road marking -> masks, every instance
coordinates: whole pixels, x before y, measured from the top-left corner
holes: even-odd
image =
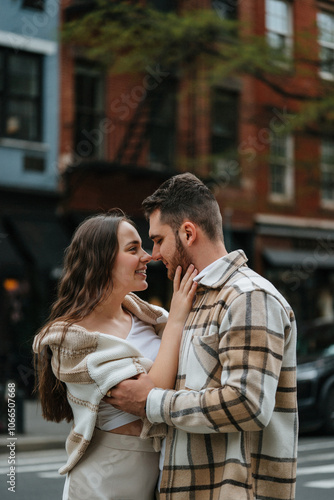
[[[334,472],[334,464],[329,464],[331,465],[323,465],[312,467],[307,467],[297,468],[297,476],[313,474],[325,474],[329,473]]]
[[[323,480],[321,481],[312,481],[304,484],[303,486],[308,487],[315,488],[330,489],[334,489],[334,480]]]
[[[303,457],[299,457],[298,460],[298,464],[305,462],[322,461],[327,461],[331,460],[334,461],[334,453],[324,453],[320,455],[316,454],[311,454]]]
[[[62,462],[60,463],[44,464],[40,464],[21,466],[16,466],[16,472],[19,473],[36,472],[57,470],[65,464]],[[8,467],[1,467],[0,470],[0,474],[7,474],[9,469],[9,465]]]
[[[45,463],[47,463],[60,462],[58,461],[64,459],[64,464],[66,461],[66,457],[58,456],[54,456],[42,457],[44,458],[38,457],[22,458],[22,457],[18,455],[16,459],[16,466],[20,467],[20,466],[32,464]],[[7,460],[2,460],[4,461],[0,461],[0,467],[5,465],[7,464]]]
[[[302,444],[301,443],[298,447],[298,451],[300,452],[312,450],[319,450],[323,448],[334,448],[334,441],[332,440],[328,441],[318,441],[314,443]]]

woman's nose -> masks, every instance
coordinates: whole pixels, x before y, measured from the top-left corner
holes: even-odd
[[[147,263],[151,261],[152,260],[152,256],[145,251],[144,252],[144,253],[142,257],[141,256],[141,261]]]

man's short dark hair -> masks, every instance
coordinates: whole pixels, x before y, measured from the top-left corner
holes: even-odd
[[[211,241],[223,240],[222,223],[222,218],[217,201],[212,193],[204,183],[194,175],[190,173],[184,173],[172,177],[166,181],[150,196],[145,199],[142,204],[147,219],[155,210],[160,210],[162,223],[170,225],[176,234],[182,224],[186,219],[197,224],[207,235]]]

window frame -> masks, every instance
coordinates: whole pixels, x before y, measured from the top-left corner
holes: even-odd
[[[293,54],[294,25],[293,18],[293,6],[290,0],[265,0],[265,28],[267,40],[268,45],[274,50],[276,49],[270,44],[269,33],[273,33],[277,35],[283,36],[286,41],[284,45],[284,53],[286,57],[291,57]],[[278,30],[269,29],[268,22],[269,12],[267,3],[274,1],[279,2],[286,5],[288,9],[288,17],[287,21],[286,32]]]
[[[317,12],[318,42],[319,48],[319,63],[320,65],[319,70],[319,74],[321,78],[328,80],[334,80],[334,12],[324,9],[322,9]],[[333,30],[333,42],[330,42],[321,40],[321,34],[320,23],[319,19],[320,15],[327,15],[331,17]],[[321,56],[321,49],[324,48],[331,50],[333,55],[333,72],[323,71],[321,68],[322,59]]]
[[[240,183],[240,167],[238,155],[239,133],[239,126],[240,92],[229,88],[220,87],[212,88],[211,101],[211,111],[210,142],[210,149],[212,160],[211,168],[213,173],[224,179],[224,182],[232,187],[239,187]],[[235,117],[234,130],[232,134],[225,134],[224,131],[220,132],[215,132],[215,121],[214,116],[215,112],[218,108],[217,102],[222,98],[218,96],[223,96],[223,100],[231,98],[234,102],[235,106],[235,112],[231,114]],[[215,153],[214,145],[220,138],[231,145],[227,148]],[[226,117],[227,115],[222,113],[218,116]],[[233,129],[231,128],[225,123],[229,131]]]
[[[161,12],[167,13],[175,11],[177,7],[177,4],[175,0],[148,0],[148,6],[152,9],[157,10]]]
[[[269,201],[276,203],[287,203],[293,200],[295,188],[294,181],[294,138],[292,134],[285,134],[278,136],[272,133],[270,139],[270,144],[268,168],[268,183]],[[272,186],[273,186],[272,169],[273,165],[278,166],[284,169],[283,183],[284,187],[284,192],[281,193],[273,191]],[[285,146],[286,156],[277,156],[272,153],[273,142],[276,137],[280,139],[284,139],[286,142]]]
[[[107,139],[103,127],[99,132],[103,135],[103,139],[101,143],[96,145],[96,137],[93,138],[93,132],[96,131],[96,126],[92,129],[88,130],[84,138],[79,138],[78,127],[79,121],[78,116],[86,113],[101,125],[101,123],[106,119],[106,88],[105,75],[101,68],[96,65],[81,59],[75,60],[74,71],[74,89],[75,93],[74,108],[74,133],[73,135],[74,149],[77,155],[83,160],[102,160],[106,158]],[[93,75],[97,77],[101,86],[100,97],[103,103],[100,109],[87,106],[82,106],[78,107],[76,90],[77,82],[76,83],[77,75],[81,73],[81,74],[86,76]],[[92,154],[81,154],[78,147],[82,142],[89,142],[92,148]],[[81,128],[81,134],[85,129]]]
[[[161,84],[158,88],[152,91],[152,100],[150,104],[150,116],[148,126],[148,137],[149,141],[148,154],[148,162],[149,168],[162,171],[173,169],[176,156],[177,132],[177,120],[178,108],[177,104],[178,82],[177,78],[169,77],[166,81]],[[168,140],[169,148],[161,148],[161,155],[154,157],[154,153],[157,149],[154,144],[159,144],[159,137],[156,132],[158,131],[164,142]],[[169,117],[157,112],[157,109],[163,110],[166,105],[163,101],[169,99],[172,111]],[[167,151],[166,155],[163,154]]]
[[[217,14],[221,19],[234,21],[238,19],[238,1],[233,2],[233,6],[231,0],[211,0],[211,7]]]
[[[331,174],[334,182],[334,162],[328,163],[324,160],[325,156],[323,153],[326,146],[330,144],[332,151],[332,155],[334,159],[334,141],[324,137],[321,141],[320,150],[320,194],[321,206],[325,208],[334,209],[334,183],[333,181],[332,198],[324,198],[324,194],[323,185],[326,184],[323,179],[324,173]]]
[[[40,11],[44,11],[45,10],[45,6],[46,0],[23,0],[22,3],[22,8],[27,9],[31,9]]]
[[[21,51],[18,53],[8,47],[0,46],[0,57],[2,54],[3,60],[3,87],[0,81],[0,110],[2,109],[0,120],[0,138],[17,140],[38,143],[43,142],[43,95],[44,91],[43,86],[44,60],[43,55],[25,51]],[[37,69],[38,73],[37,78],[37,85],[38,89],[37,96],[30,96],[24,93],[18,94],[11,92],[9,81],[10,77],[9,70],[9,64],[11,56],[16,57],[17,55],[22,56],[26,56],[30,58],[34,58],[37,62]],[[36,112],[36,134],[34,138],[15,136],[7,132],[7,122],[10,118],[8,109],[10,101],[23,102],[30,102],[34,104],[34,108]]]

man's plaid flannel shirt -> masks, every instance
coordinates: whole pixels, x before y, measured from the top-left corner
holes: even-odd
[[[165,422],[168,426],[164,468],[160,489],[160,500],[293,500],[295,495],[296,461],[298,426],[296,394],[296,327],[294,315],[289,305],[272,284],[247,267],[243,251],[235,251],[218,261],[199,282],[196,299],[185,326],[180,353],[179,370],[175,390],[152,389],[147,401],[147,417],[153,423]]]

